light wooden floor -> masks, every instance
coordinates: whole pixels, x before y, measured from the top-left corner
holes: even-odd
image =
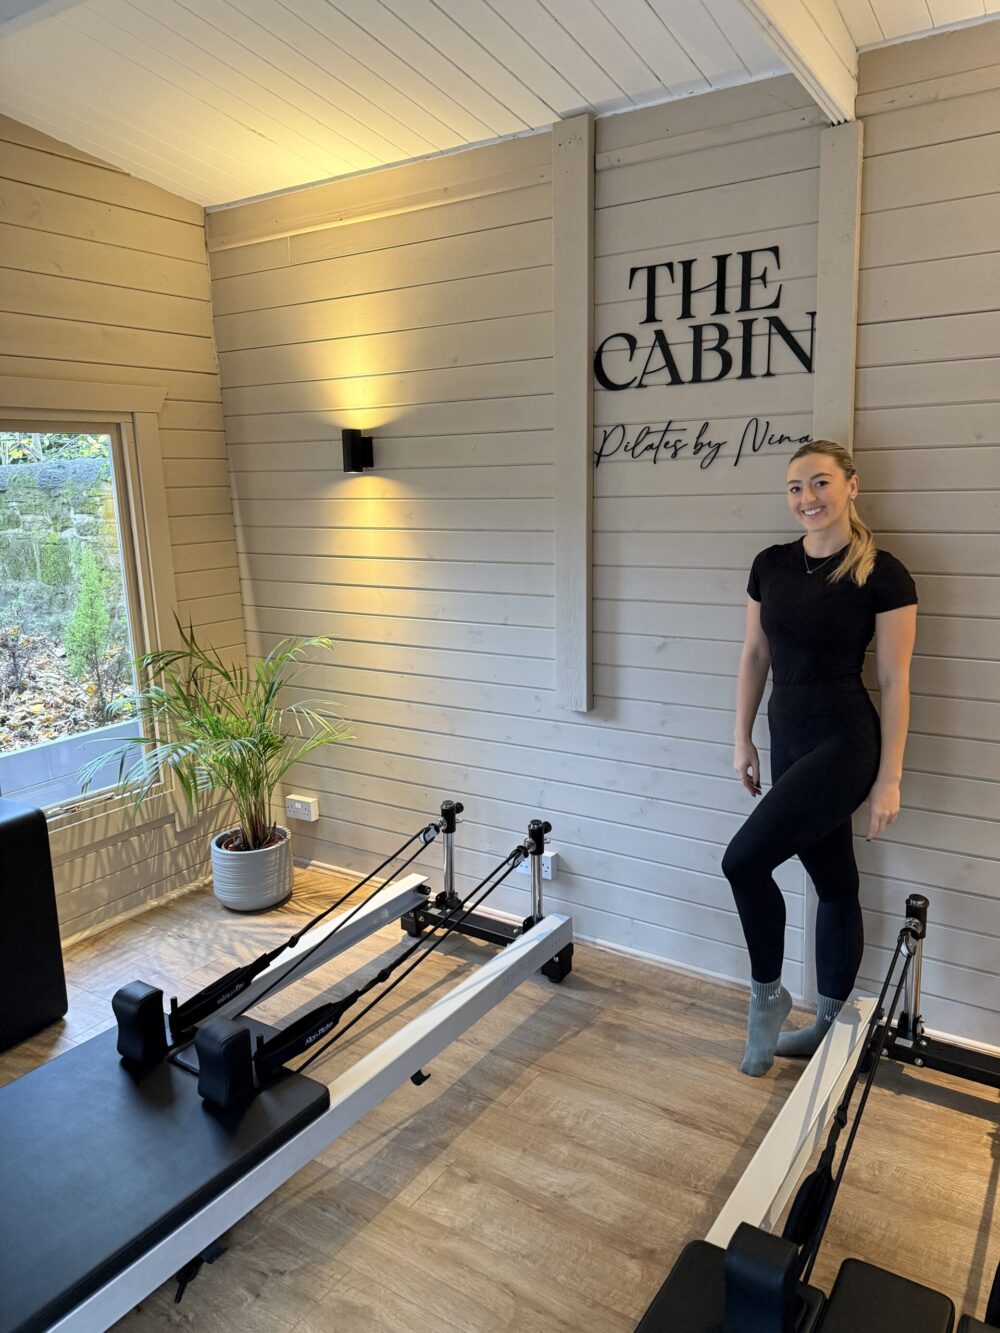
[[[116,1327],[131,1333],[167,1327],[239,1333],[425,1333],[493,1331],[619,1333],[632,1329],[685,1241],[704,1234],[786,1097],[801,1066],[779,1061],[768,1076],[754,1081],[736,1072],[745,1030],[745,992],[578,944],[574,972],[561,987],[538,978],[527,982],[430,1066],[431,1081],[418,1088],[408,1083],[227,1235],[224,1257],[203,1271],[176,1307],[172,1285],[161,1288]],[[1000,1157],[997,1095],[941,1076],[882,1068],[814,1278],[827,1291],[841,1258],[853,1253],[948,1292],[959,1308],[982,1313],[1000,1247],[996,1202]],[[9,1079],[111,1024],[110,998],[119,985],[139,977],[183,998],[222,970],[271,947],[326,902],[339,881],[318,872],[299,872],[293,902],[263,917],[225,913],[205,891],[194,893],[67,950],[71,1005],[66,1021],[0,1058],[0,1082]],[[492,951],[468,940],[449,941],[311,1073],[329,1079]],[[345,974],[342,959],[262,1007],[262,1016],[288,1017]],[[390,927],[357,949],[363,976],[399,943],[399,929]]]

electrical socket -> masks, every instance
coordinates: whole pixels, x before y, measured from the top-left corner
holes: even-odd
[[[558,854],[557,849],[546,846],[541,858],[543,880],[552,880],[558,874]],[[530,877],[530,857],[526,857],[516,868],[516,873]]]
[[[290,794],[286,796],[285,805],[286,818],[307,822],[315,822],[319,819],[318,798],[294,794]]]

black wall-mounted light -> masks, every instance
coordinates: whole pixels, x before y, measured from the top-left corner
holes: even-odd
[[[373,468],[373,442],[372,437],[363,435],[360,429],[346,428],[342,432],[343,454],[343,466],[345,472],[359,472]]]

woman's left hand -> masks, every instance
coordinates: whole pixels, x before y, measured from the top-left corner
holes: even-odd
[[[870,821],[866,839],[870,840],[880,833],[897,818],[900,808],[900,783],[889,780],[877,780],[869,793]]]

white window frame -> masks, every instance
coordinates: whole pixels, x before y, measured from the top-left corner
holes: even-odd
[[[138,652],[174,646],[179,640],[174,619],[177,601],[159,433],[159,415],[168,390],[162,386],[102,384],[86,382],[0,377],[0,428],[18,430],[88,431],[113,435],[119,467],[113,468],[117,512],[127,547],[124,574],[131,632]],[[192,823],[176,781],[170,776],[133,816],[130,801],[109,790],[56,803],[46,813],[54,859],[70,856],[99,841],[173,820],[179,830]]]

